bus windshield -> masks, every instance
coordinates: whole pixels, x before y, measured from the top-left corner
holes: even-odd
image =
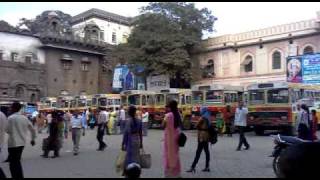
[[[98,103],[99,106],[107,106],[107,98],[99,98]]]
[[[192,99],[195,104],[201,104],[203,101],[203,92],[201,91],[193,91],[192,94]]]
[[[252,104],[264,104],[265,100],[264,94],[264,90],[253,90],[249,91],[249,103]]]
[[[97,104],[97,98],[92,98],[92,106],[96,106]]]
[[[127,103],[127,97],[125,96],[121,96],[121,101],[122,105],[125,105],[126,107]]]
[[[71,100],[70,107],[73,108],[76,106],[76,100]]]
[[[164,105],[165,101],[164,103],[164,95],[162,94],[156,94],[155,97],[155,104],[158,105]]]
[[[172,100],[178,101],[177,102],[179,105],[179,94],[167,94],[166,98],[166,102],[170,102]]]
[[[132,105],[140,105],[140,95],[130,95],[128,98],[129,104]]]
[[[206,92],[206,102],[212,103],[217,102],[222,102],[223,96],[223,91],[216,91],[210,90]]]
[[[84,99],[79,99],[78,104],[79,107],[85,107],[86,105],[86,100]]]
[[[284,88],[285,89],[276,89],[268,90],[267,94],[268,96],[268,103],[289,103],[289,94],[288,89]]]

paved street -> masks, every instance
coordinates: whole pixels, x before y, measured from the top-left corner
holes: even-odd
[[[61,153],[61,157],[56,159],[44,159],[40,157],[41,153],[41,141],[44,135],[39,135],[37,139],[37,144],[35,147],[27,146],[23,156],[23,164],[25,177],[44,178],[54,177],[61,178],[65,178],[72,177],[76,178],[93,177],[121,177],[115,171],[114,165],[119,149],[121,141],[121,135],[106,136],[108,147],[104,152],[96,152],[97,142],[95,138],[96,132],[88,130],[86,136],[81,139],[80,155],[74,157],[72,153],[72,143],[70,137],[65,143]],[[183,170],[182,177],[228,177],[232,178],[241,177],[253,177],[270,178],[275,177],[272,170],[272,158],[268,157],[272,151],[273,147],[273,143],[270,137],[266,136],[256,136],[252,133],[248,133],[248,140],[252,148],[248,151],[235,152],[238,141],[238,134],[232,137],[222,137],[216,145],[211,148],[211,173],[205,173],[201,172],[205,164],[205,158],[203,153],[198,165],[196,174],[190,174],[183,172],[190,167],[196,151],[196,131],[187,131],[188,140],[186,146],[181,149],[181,158]],[[150,130],[149,135],[144,141],[145,151],[152,154],[152,168],[147,170],[143,170],[142,177],[163,177],[162,160],[162,130]],[[7,164],[1,164],[7,174],[10,175]]]

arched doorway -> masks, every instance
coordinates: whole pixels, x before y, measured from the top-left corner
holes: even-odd
[[[19,99],[23,99],[25,96],[25,91],[23,86],[22,85],[18,85],[17,87],[16,85],[15,93],[15,97]]]

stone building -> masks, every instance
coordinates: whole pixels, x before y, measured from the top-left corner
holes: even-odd
[[[73,17],[71,22],[73,31],[78,35],[82,37],[87,37],[86,32],[90,32],[94,34],[95,38],[101,41],[104,41],[110,44],[117,45],[115,44],[123,43],[127,42],[127,38],[128,38],[131,31],[130,25],[132,20],[132,18],[122,16],[102,10],[94,8],[79,14]]]
[[[208,39],[204,41],[205,49],[196,55],[200,63],[200,70],[202,73],[202,79],[196,82],[196,84],[209,83],[224,84],[241,85],[246,86],[251,83],[256,82],[281,81],[286,81],[286,57],[291,56],[319,52],[320,50],[320,25],[319,27],[320,15],[317,18],[293,23],[275,26],[253,31],[235,34],[225,35]]]
[[[37,37],[16,33],[5,32],[0,32],[0,99],[10,99],[14,98],[29,102],[33,102],[37,101],[41,97],[47,94],[45,87],[46,83],[46,74],[44,66],[45,62],[45,52],[41,48],[42,45],[40,41]]]
[[[13,32],[0,31],[0,100],[11,98],[20,99],[27,102],[34,102],[45,96],[58,96],[63,92],[72,95],[79,95],[80,93],[93,94],[111,92],[112,73],[105,58],[106,55],[112,46],[104,42],[96,40],[89,31],[87,38],[82,38],[71,33],[65,33],[62,23],[55,12],[49,12],[47,19],[45,29],[39,33],[33,34],[26,29]]]

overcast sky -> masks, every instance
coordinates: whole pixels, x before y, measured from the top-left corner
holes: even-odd
[[[256,3],[248,2],[196,2],[196,7],[201,8],[206,7],[212,11],[212,12],[218,19],[215,24],[215,29],[218,31],[209,36],[216,36],[226,34],[235,33],[253,30],[271,26],[316,18],[316,13],[320,8],[320,2],[254,2]],[[125,16],[135,16],[139,14],[139,7],[149,4],[145,2],[69,2],[0,2],[0,20],[4,20],[15,26],[21,17],[29,18],[33,18],[37,15],[46,10],[60,10],[73,16],[78,14],[91,8],[97,8]]]

